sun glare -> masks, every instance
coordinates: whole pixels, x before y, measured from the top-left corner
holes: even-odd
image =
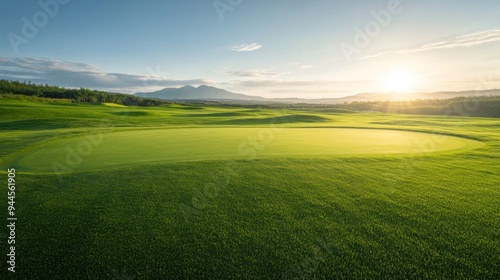
[[[393,72],[387,76],[384,82],[384,86],[386,90],[393,92],[400,93],[406,93],[411,91],[414,85],[414,78],[410,73],[402,71],[397,71]]]

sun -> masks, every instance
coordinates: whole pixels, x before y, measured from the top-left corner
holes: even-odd
[[[406,93],[410,92],[413,88],[415,82],[415,78],[414,77],[411,73],[404,71],[395,71],[391,73],[385,78],[384,85],[385,90],[386,90],[397,93]]]

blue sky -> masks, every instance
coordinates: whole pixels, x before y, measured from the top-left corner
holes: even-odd
[[[365,92],[394,92],[457,90],[500,88],[500,2],[496,0],[465,1],[461,0],[393,0],[309,1],[301,0],[253,1],[248,0],[118,1],[41,0],[37,1],[0,1],[1,20],[0,33],[0,78],[24,80],[73,87],[84,87],[129,93],[154,90],[166,87],[207,84],[236,92],[267,97],[288,97],[317,98],[336,97]]]

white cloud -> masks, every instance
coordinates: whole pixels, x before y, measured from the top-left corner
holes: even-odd
[[[235,46],[232,47],[232,50],[238,52],[249,52],[257,50],[261,48],[262,48],[262,46],[256,43],[253,43],[249,44],[243,44]]]
[[[365,59],[379,57],[384,56],[390,54],[402,54],[411,53],[422,52],[439,49],[447,49],[461,47],[468,47],[493,42],[500,41],[500,28],[497,29],[487,30],[464,35],[432,43],[422,45],[417,47],[398,50],[381,52],[376,54],[362,57],[359,59]]]
[[[344,81],[322,80],[296,80],[292,81],[288,80],[235,80],[230,82],[231,84],[237,86],[253,88],[278,87],[309,87],[336,86],[352,86],[361,84],[367,81]]]
[[[245,77],[269,77],[282,75],[284,73],[279,73],[266,69],[251,69],[253,70],[237,71],[229,71],[226,73],[232,76]]]
[[[300,69],[302,70],[309,69],[314,67],[313,65],[300,63],[290,63],[289,66],[294,66],[292,67]]]
[[[45,83],[68,87],[83,87],[96,89],[117,91],[129,93],[137,91],[146,91],[152,88],[171,87],[175,87],[189,85],[211,84],[213,82],[203,79],[181,80],[171,79],[163,77],[148,75],[139,75],[119,73],[110,73],[104,72],[92,65],[81,63],[53,60],[52,59],[23,57],[13,58],[0,57],[0,78],[14,80],[28,80],[35,83]]]

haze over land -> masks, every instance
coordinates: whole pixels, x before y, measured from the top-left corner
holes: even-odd
[[[319,104],[338,103],[360,101],[383,101],[387,100],[394,101],[398,101],[424,99],[447,99],[459,97],[490,96],[496,96],[500,95],[500,90],[489,90],[471,91],[449,92],[417,93],[400,94],[396,93],[368,93],[358,94],[337,98],[306,99],[302,98],[265,98],[258,96],[251,96],[243,94],[230,92],[223,89],[202,85],[198,87],[186,86],[179,88],[166,88],[155,92],[137,93],[134,95],[146,98],[156,98],[164,100],[177,101],[205,101],[214,100],[253,103],[266,103],[270,102],[289,103],[304,103]]]
[[[1,1],[0,10],[9,12],[2,15],[0,50],[0,78],[127,93],[150,92],[165,88],[206,85],[224,89],[231,92],[267,98],[336,98],[363,93],[392,93],[403,95],[412,92],[429,92],[500,89],[500,11],[497,1],[489,0],[471,1],[392,0],[332,1],[198,1],[50,1],[37,2]]]

